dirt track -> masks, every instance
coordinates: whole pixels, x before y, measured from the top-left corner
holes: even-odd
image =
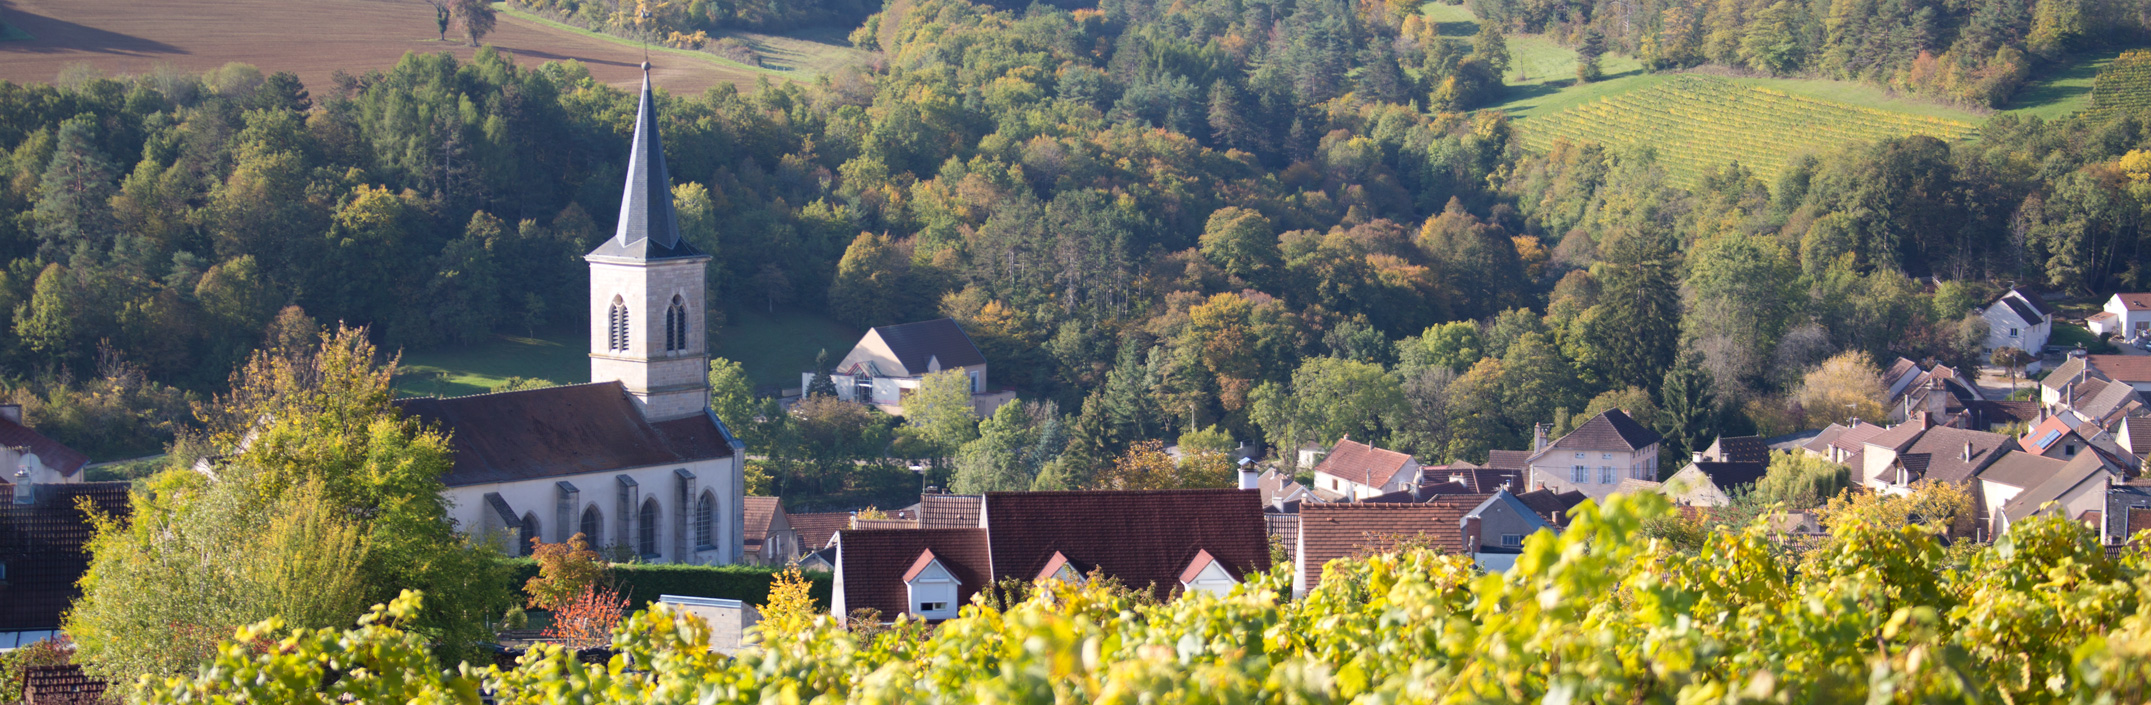
[[[32,40],[0,42],[0,79],[21,82],[50,82],[68,65],[85,62],[109,74],[141,74],[162,63],[191,71],[205,71],[235,61],[253,64],[266,72],[291,71],[316,93],[329,89],[331,72],[340,69],[353,74],[390,67],[407,52],[451,51],[464,60],[475,51],[451,33],[449,42],[438,41],[433,9],[421,0],[0,0],[6,21],[32,34]],[[550,28],[502,13],[487,43],[509,52],[523,65],[573,58],[585,64],[596,78],[621,87],[639,83],[642,54],[637,48]],[[654,80],[676,94],[696,94],[722,81],[752,88],[754,73],[662,54],[652,54]]]

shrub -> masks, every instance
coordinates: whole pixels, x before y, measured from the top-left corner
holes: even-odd
[[[611,578],[618,587],[620,596],[627,599],[632,609],[643,609],[663,595],[676,595],[740,600],[753,606],[768,603],[771,584],[783,567],[738,565],[722,566],[617,563],[610,566]],[[537,561],[527,558],[504,559],[512,574],[512,585],[520,588],[540,575]],[[810,595],[822,606],[829,605],[833,578],[827,573],[807,573],[812,584]]]

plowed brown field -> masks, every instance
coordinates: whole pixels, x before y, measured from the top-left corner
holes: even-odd
[[[390,67],[407,52],[451,51],[466,61],[475,52],[452,32],[448,42],[438,41],[433,9],[421,0],[0,0],[4,20],[34,36],[28,41],[0,41],[0,79],[21,82],[51,82],[68,64],[87,63],[107,74],[142,74],[163,63],[191,71],[206,71],[234,61],[252,64],[266,72],[291,71],[317,94],[328,90],[332,72],[340,69],[353,74]],[[580,60],[598,80],[625,87],[639,83],[642,54],[637,47],[551,28],[503,13],[485,42],[512,54],[524,66],[564,59]],[[653,80],[675,93],[695,94],[724,81],[751,88],[759,75],[754,71],[653,52]]]

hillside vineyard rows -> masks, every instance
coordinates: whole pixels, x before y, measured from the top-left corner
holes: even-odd
[[[2136,50],[2123,53],[2094,78],[2091,105],[2085,112],[2095,115],[2110,115],[2118,113],[2139,111],[2151,107],[2151,51]]]
[[[1708,173],[1735,161],[1749,168],[1766,183],[1774,183],[1790,159],[1804,153],[1829,151],[1846,144],[1913,135],[1927,135],[1951,141],[1973,137],[1977,127],[1965,122],[1851,106],[1705,76],[1677,76],[1666,83],[1609,97],[1542,118],[1525,121],[1521,133],[1532,150],[1547,151],[1557,138],[1575,142],[1595,142],[1622,149],[1651,145],[1675,183],[1691,189]]]

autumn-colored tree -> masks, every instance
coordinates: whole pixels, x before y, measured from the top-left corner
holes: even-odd
[[[577,532],[567,542],[547,543],[532,537],[534,548],[532,555],[539,568],[539,575],[528,580],[524,587],[529,607],[553,610],[560,608],[593,587],[605,582],[608,572],[606,564],[595,550],[590,547],[584,534]]]
[[[1831,357],[1820,366],[1807,374],[1794,398],[1803,407],[1810,418],[1829,422],[1844,423],[1854,419],[1874,421],[1886,418],[1888,388],[1882,380],[1880,370],[1864,352],[1851,351]]]
[[[611,643],[612,632],[617,628],[627,613],[628,602],[610,587],[586,586],[579,594],[554,609],[550,625],[542,632],[542,637],[576,650],[602,647]]]

